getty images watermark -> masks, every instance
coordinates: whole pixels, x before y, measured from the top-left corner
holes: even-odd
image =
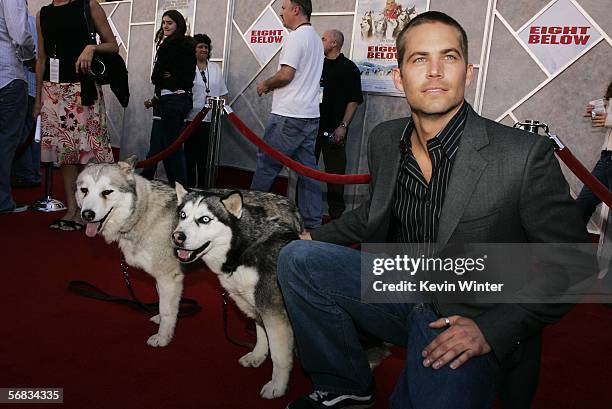
[[[373,303],[387,303],[391,302],[410,303],[435,301],[445,303],[557,303],[612,302],[612,272],[607,274],[610,258],[612,249],[598,249],[601,256],[597,257],[597,247],[589,243],[535,244],[516,243],[508,244],[452,244],[440,249],[433,244],[403,244],[362,244],[361,280],[363,301]]]

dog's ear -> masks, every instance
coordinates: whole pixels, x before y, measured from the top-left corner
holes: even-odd
[[[240,220],[242,214],[243,204],[243,199],[242,195],[239,191],[235,191],[230,193],[225,197],[220,200],[228,212]]]
[[[184,197],[188,194],[188,192],[179,182],[175,182],[175,188],[177,196],[178,203],[180,203],[182,202]]]
[[[136,155],[132,155],[130,156],[123,161],[127,163],[133,168],[134,168],[138,160]]]
[[[131,156],[122,161],[119,161],[117,164],[123,172],[127,174],[135,172],[134,171],[135,165],[137,161],[137,157],[135,155],[131,155]]]

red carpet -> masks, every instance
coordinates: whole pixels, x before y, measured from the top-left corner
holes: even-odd
[[[157,329],[143,314],[122,306],[79,297],[66,290],[67,283],[74,279],[86,280],[115,295],[128,296],[119,269],[118,249],[100,239],[87,239],[83,232],[60,232],[47,230],[47,225],[59,214],[27,213],[0,216],[1,245],[4,260],[3,283],[0,292],[4,328],[0,343],[0,387],[64,387],[64,409],[107,408],[135,409],[146,408],[284,408],[289,400],[310,391],[309,381],[296,363],[287,397],[272,401],[259,398],[259,390],[272,374],[269,359],[260,369],[242,368],[237,361],[247,350],[228,343],[223,336],[222,328],[220,287],[212,274],[203,270],[189,271],[185,281],[185,296],[196,299],[205,307],[199,315],[179,320],[174,339],[168,347],[159,349],[150,348],[144,343]],[[598,305],[580,305],[561,322],[546,330],[541,381],[534,409],[599,409],[612,407],[608,396],[612,357],[612,309]],[[376,408],[387,408],[386,400],[403,365],[401,350],[397,352],[375,371],[380,400]],[[142,300],[155,301],[154,281],[138,270],[132,270],[133,285]],[[237,311],[230,311],[230,320],[233,334],[244,338],[244,322]],[[42,196],[40,189],[14,191],[18,201],[31,201]],[[57,196],[62,198],[58,173],[56,177]],[[40,406],[22,404],[14,407],[23,408]]]

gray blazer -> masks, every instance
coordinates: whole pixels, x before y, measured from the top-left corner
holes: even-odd
[[[551,145],[547,138],[505,126],[481,117],[469,107],[468,117],[453,167],[440,217],[437,241],[441,247],[450,242],[487,243],[569,243],[588,242],[589,238]],[[394,193],[400,160],[399,142],[408,118],[403,118],[382,123],[373,130],[368,141],[368,163],[371,176],[369,199],[359,207],[346,213],[340,218],[312,232],[313,240],[345,244],[366,242],[383,243],[387,241],[391,206]],[[520,344],[538,334],[545,325],[558,321],[572,306],[565,304],[440,304],[439,309],[444,316],[456,314],[473,318],[485,336],[499,362],[503,362],[511,355],[518,355]]]

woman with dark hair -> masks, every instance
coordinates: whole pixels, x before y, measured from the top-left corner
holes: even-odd
[[[590,103],[587,106],[585,116],[591,118],[592,127],[608,127],[600,157],[591,174],[612,191],[612,82],[610,82],[603,100],[593,101],[601,103],[598,107]],[[585,223],[588,223],[597,206],[602,201],[585,185],[582,189],[576,200],[582,211]]]
[[[101,89],[89,75],[94,53],[118,53],[118,46],[103,9],[95,0],[55,0],[42,8],[37,16],[38,52],[36,67],[36,96],[32,114],[35,118],[40,112],[42,133],[41,146],[41,157],[43,162],[55,162],[60,164],[64,187],[67,210],[63,217],[52,222],[48,228],[70,231],[80,230],[84,227],[75,198],[76,180],[81,167],[92,160],[98,163],[113,163],[113,158],[106,123],[105,107]],[[84,13],[84,7],[90,7],[92,24],[100,37],[100,44],[89,44],[89,35]]]
[[[193,108],[188,117],[190,123],[206,103],[209,97],[224,97],[228,92],[220,66],[210,61],[212,46],[210,37],[205,34],[196,34],[194,38],[196,59],[195,76],[193,87]],[[209,149],[216,149],[209,145],[209,140],[211,116],[211,112],[209,112],[194,133],[185,144],[185,153],[187,165],[187,176],[188,186],[193,187],[205,188],[206,173],[207,154]]]
[[[187,29],[185,20],[181,13],[175,10],[168,10],[163,14],[161,25],[155,36],[157,50],[151,79],[155,87],[155,98],[158,102],[159,127],[154,126],[152,130],[149,157],[170,146],[177,138],[184,125],[184,121],[187,115],[192,108],[192,89],[195,73],[193,69],[196,62],[193,43],[190,37],[186,36]],[[169,184],[173,186],[176,181],[182,184],[186,185],[186,174],[184,153],[182,147],[163,160]],[[144,177],[153,178],[155,167],[152,174],[147,171],[143,172]]]

